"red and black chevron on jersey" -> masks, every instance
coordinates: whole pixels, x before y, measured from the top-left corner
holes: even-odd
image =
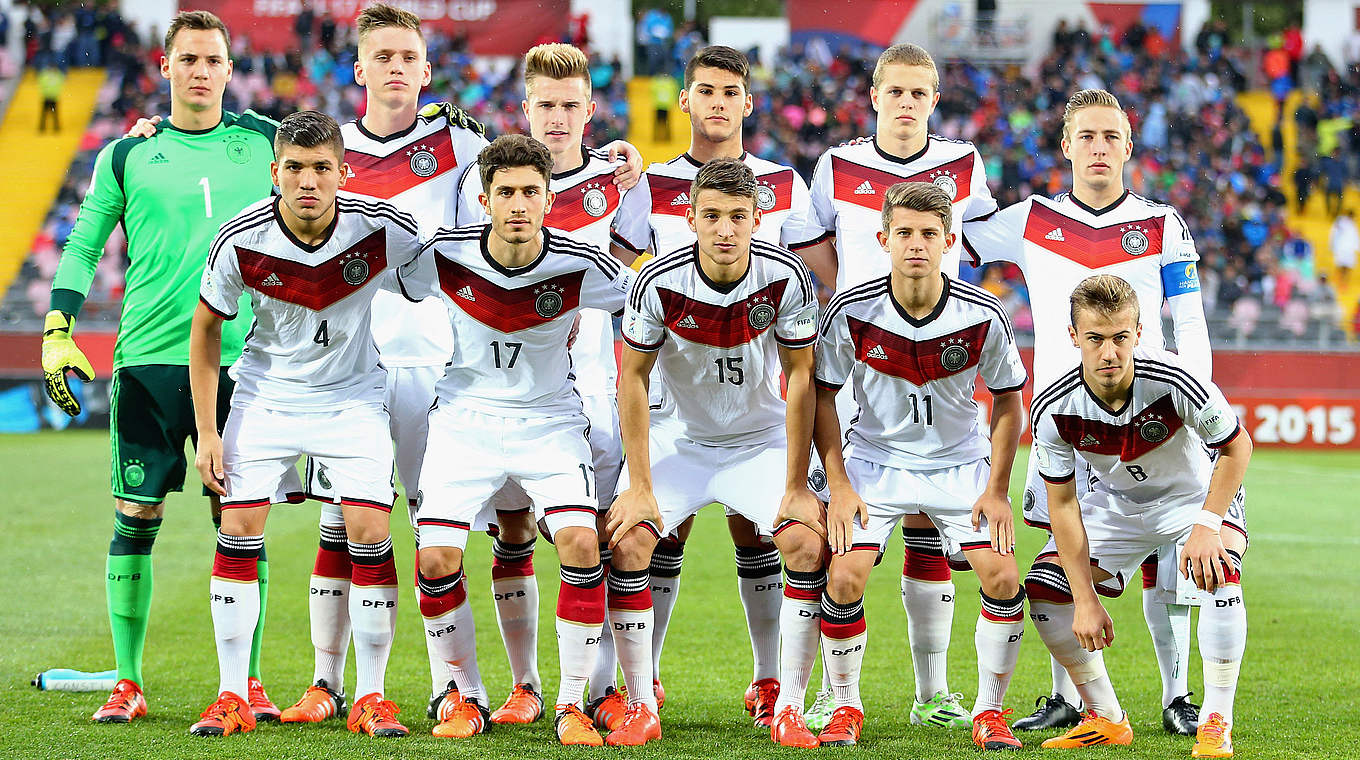
[[[329,259],[313,264],[277,257],[239,245],[235,246],[243,280],[247,286],[275,298],[317,311],[328,307],[360,290],[370,281],[385,271],[387,266],[385,229],[379,228],[350,247],[336,253]]]
[[[346,192],[383,199],[388,199],[453,170],[459,166],[449,129],[439,129],[413,138],[385,155],[379,156],[351,149],[346,149],[345,160],[350,166],[351,173],[344,188]]]
[[[1162,252],[1164,216],[1160,215],[1125,221],[1105,227],[1097,227],[1086,224],[1045,205],[1035,204],[1027,220],[1024,232],[1025,240],[1090,269],[1096,269],[1127,261],[1132,257],[1146,256],[1157,260]]]
[[[759,336],[773,324],[774,311],[782,302],[787,280],[778,280],[732,304],[718,305],[694,299],[668,288],[658,287],[657,295],[661,303],[665,324],[676,335],[692,342],[719,348],[729,348],[747,343]],[[770,318],[761,317],[762,304]]]
[[[579,306],[581,286],[585,273],[584,269],[569,272],[519,287],[505,288],[480,276],[456,261],[438,256],[436,262],[440,288],[450,301],[469,316],[497,331],[508,334],[543,324],[565,314],[571,314]]]
[[[991,322],[986,321],[949,333],[918,341],[897,334],[866,321],[846,315],[850,338],[854,345],[856,358],[879,372],[903,379],[919,386],[963,372],[970,372],[978,365]]]
[[[1072,414],[1054,413],[1053,420],[1059,436],[1083,454],[1094,454],[1119,457],[1123,462],[1132,462],[1166,442],[1184,425],[1169,392],[1147,406],[1128,422],[1116,424]]]

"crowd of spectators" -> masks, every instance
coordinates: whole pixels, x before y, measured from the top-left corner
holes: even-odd
[[[1062,103],[1074,88],[1099,87],[1115,91],[1130,114],[1137,140],[1128,176],[1132,191],[1176,205],[1196,237],[1205,304],[1216,339],[1336,342],[1343,311],[1327,272],[1318,272],[1311,244],[1293,235],[1284,222],[1289,202],[1281,186],[1280,146],[1263,146],[1233,98],[1236,92],[1268,83],[1260,52],[1232,46],[1222,25],[1207,25],[1187,52],[1152,28],[1132,26],[1121,37],[1062,24],[1055,33],[1049,53],[1035,67],[942,60],[942,96],[932,128],[940,134],[977,143],[998,201],[1003,206],[1035,192],[1051,196],[1068,188],[1068,169],[1059,149]],[[755,110],[746,127],[748,151],[792,165],[807,177],[826,146],[874,132],[874,115],[866,98],[877,49],[846,46],[836,49],[818,40],[782,51],[776,61],[753,60]],[[96,53],[113,72],[78,157],[38,239],[20,282],[26,298],[8,298],[0,308],[0,320],[31,319],[46,309],[46,292],[62,244],[71,227],[98,147],[124,132],[141,114],[168,113],[167,90],[155,66],[162,52],[155,31],[143,37],[120,25],[111,44]],[[353,81],[353,29],[324,15],[298,20],[299,47],[284,55],[256,51],[246,34],[232,38],[235,73],[225,98],[228,110],[251,108],[276,118],[301,108],[316,108],[346,119],[362,113],[365,93]],[[522,130],[520,71],[515,67],[469,55],[465,40],[428,34],[433,80],[428,97],[456,101],[498,134]],[[1354,65],[1337,70],[1309,56],[1294,74],[1320,83],[1319,100],[1327,119],[1346,117],[1346,130],[1327,129],[1348,161],[1360,161],[1360,128],[1348,118],[1357,108],[1360,78]],[[696,30],[644,13],[638,18],[639,68],[676,75],[690,53],[705,42]],[[599,106],[587,139],[598,144],[627,134],[629,104],[621,65],[592,57],[592,77]],[[994,265],[965,273],[998,295],[1011,309],[1021,330],[1030,326],[1025,285],[1014,266]],[[108,318],[115,318],[122,268],[112,255],[101,269],[91,303],[109,303]]]

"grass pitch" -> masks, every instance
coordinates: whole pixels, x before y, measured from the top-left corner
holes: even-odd
[[[112,525],[106,433],[83,431],[0,437],[0,491],[5,517],[0,592],[0,752],[4,758],[250,758],[611,757],[611,750],[574,751],[556,746],[549,720],[464,741],[435,741],[423,712],[429,683],[418,612],[409,585],[413,546],[399,511],[393,529],[403,590],[398,632],[387,677],[388,695],[405,709],[401,717],[413,731],[407,739],[377,741],[348,734],[338,719],[316,727],[265,725],[252,734],[217,740],[189,737],[186,729],[215,696],[217,672],[206,593],[214,542],[205,502],[196,490],[171,496],[155,552],[156,591],[145,665],[150,715],[128,726],[92,724],[88,717],[106,695],[40,692],[27,684],[34,673],[54,666],[98,670],[114,666],[101,577]],[[1355,758],[1360,738],[1351,709],[1359,688],[1357,644],[1360,621],[1360,531],[1355,521],[1360,489],[1360,454],[1257,451],[1247,482],[1252,546],[1244,564],[1250,631],[1236,709],[1235,742],[1239,758]],[[669,701],[661,714],[665,739],[629,755],[654,758],[792,756],[751,726],[739,703],[750,674],[749,645],[738,599],[731,545],[718,509],[702,512],[688,545],[680,595],[661,667]],[[912,680],[897,582],[903,547],[894,541],[865,598],[870,635],[862,689],[869,717],[859,748],[820,750],[831,755],[943,760],[978,756],[967,733],[912,727],[907,722]],[[270,695],[283,707],[297,698],[313,673],[306,598],[316,539],[316,507],[276,507],[267,534],[271,581],[264,667]],[[1106,662],[1136,731],[1133,748],[1099,748],[1076,753],[1080,757],[1188,758],[1191,739],[1163,735],[1156,666],[1136,590],[1110,604],[1118,639]],[[469,544],[467,569],[479,631],[479,659],[494,703],[505,697],[510,679],[489,596],[490,541],[481,535]],[[976,689],[973,625],[979,607],[974,578],[956,573],[958,596],[950,665],[950,683],[970,705]],[[556,690],[557,668],[552,624],[557,582],[555,554],[541,541],[535,561],[541,587],[540,668],[549,700]],[[1018,716],[1030,712],[1034,698],[1048,689],[1048,657],[1036,632],[1029,628],[1007,702]],[[1022,529],[1017,553],[1023,569],[1043,540],[1038,530]],[[1053,755],[1038,748],[1040,736],[1029,734],[1024,753]],[[1191,687],[1200,692],[1199,658],[1192,657]]]

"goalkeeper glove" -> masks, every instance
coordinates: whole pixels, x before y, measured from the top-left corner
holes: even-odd
[[[436,103],[431,103],[420,109],[419,115],[429,118],[434,118],[442,113],[447,119],[449,123],[471,131],[481,137],[485,138],[485,127],[461,108],[445,101]]]
[[[643,266],[649,261],[655,257],[652,254],[644,252],[644,253],[639,254],[629,266],[635,271],[640,272]]]
[[[42,344],[42,364],[47,394],[62,411],[73,417],[80,413],[80,404],[71,391],[66,376],[68,370],[72,371],[82,380],[87,382],[94,379],[95,373],[91,364],[72,339],[71,332],[74,318],[58,310],[53,310],[46,314]]]

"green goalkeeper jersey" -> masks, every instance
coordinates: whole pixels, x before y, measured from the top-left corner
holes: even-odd
[[[159,364],[188,366],[189,334],[208,250],[221,225],[249,205],[272,193],[270,171],[276,122],[248,111],[240,115],[224,112],[222,121],[210,130],[183,131],[162,120],[152,138],[122,138],[105,147],[97,157],[92,180],[64,249],[53,283],[51,307],[73,315],[79,312],[112,229],[122,221],[128,241],[128,263],[113,367]],[[238,319],[224,324],[222,332],[222,363],[229,366],[239,355],[252,321],[247,298],[243,295]]]

